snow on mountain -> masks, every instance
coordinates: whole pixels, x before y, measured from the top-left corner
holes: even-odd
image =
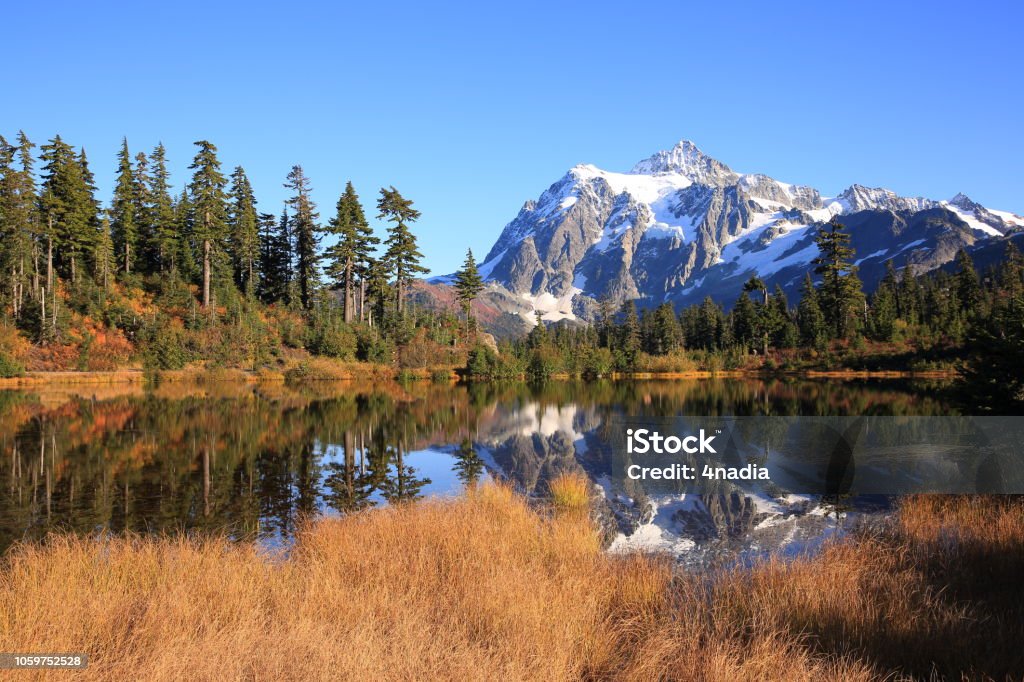
[[[534,310],[550,321],[592,317],[598,300],[640,299],[642,305],[695,302],[706,296],[731,303],[744,281],[754,273],[794,293],[818,252],[813,240],[816,226],[840,214],[848,225],[867,285],[889,257],[918,271],[936,268],[979,240],[995,239],[1024,226],[1023,217],[985,208],[961,194],[948,201],[903,197],[889,190],[854,184],[832,199],[811,187],[780,182],[766,175],[738,173],[685,140],[636,164],[629,173],[610,172],[587,164],[575,166],[533,201],[528,201],[504,229],[479,269],[491,286],[506,290],[524,306],[516,312],[532,324]]]

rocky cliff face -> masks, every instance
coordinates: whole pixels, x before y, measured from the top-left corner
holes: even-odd
[[[683,141],[636,164],[629,173],[612,173],[587,164],[576,166],[533,201],[528,201],[500,235],[480,268],[493,290],[516,301],[512,313],[531,323],[536,310],[548,321],[591,317],[602,299],[616,304],[635,298],[640,306],[654,306],[666,301],[682,306],[709,297],[731,304],[745,280],[754,274],[795,294],[817,251],[813,238],[817,227],[838,214],[849,227],[864,281],[870,289],[884,270],[884,262],[892,258],[898,268],[910,266],[918,272],[938,267],[953,258],[958,249],[1024,229],[1024,218],[1007,212],[988,209],[960,194],[948,201],[902,197],[889,190],[853,185],[833,199],[810,187],[784,183],[762,174],[741,174],[701,152],[692,142]]]

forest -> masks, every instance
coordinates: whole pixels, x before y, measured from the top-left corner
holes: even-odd
[[[419,340],[418,355],[446,363],[446,349],[457,344],[455,318],[405,309],[411,280],[426,272],[412,227],[421,214],[395,187],[381,188],[376,204],[377,218],[387,223],[386,235],[375,235],[351,181],[344,186],[332,215],[324,221],[311,197],[311,182],[299,164],[291,168],[283,181],[290,194],[280,214],[262,211],[243,167],[225,173],[212,142],[197,141],[189,179],[174,192],[164,145],[133,155],[125,139],[117,156],[117,182],[108,204],[101,203],[84,149],[77,150],[58,135],[38,148],[21,132],[14,144],[0,138],[0,324],[18,331],[0,340],[0,375],[15,375],[24,370],[113,370],[137,361],[154,370],[178,369],[194,362],[253,370],[282,363],[294,353],[389,364],[401,361],[402,349]],[[475,296],[480,280],[469,277],[463,286]]]

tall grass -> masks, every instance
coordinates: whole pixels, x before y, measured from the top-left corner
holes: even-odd
[[[1004,606],[984,607],[984,593],[948,594],[937,581],[948,570],[970,573],[983,567],[952,561],[966,547],[968,562],[996,560],[1000,572],[1015,569],[1024,543],[1020,504],[947,505],[913,499],[886,532],[828,547],[818,558],[765,565],[708,579],[676,573],[666,558],[638,555],[619,557],[604,554],[586,514],[538,515],[507,488],[484,484],[460,499],[406,504],[313,524],[303,530],[289,556],[268,556],[252,546],[220,539],[132,538],[92,540],[56,535],[43,545],[23,544],[8,554],[0,578],[0,651],[85,651],[91,663],[76,679],[267,679],[760,680],[883,679],[906,673],[922,676],[955,669],[975,676],[1010,673],[1021,622],[992,619]],[[1000,599],[1020,602],[1021,588],[1008,583]],[[969,648],[940,651],[958,633]],[[995,626],[1007,628],[1006,636],[991,636]]]

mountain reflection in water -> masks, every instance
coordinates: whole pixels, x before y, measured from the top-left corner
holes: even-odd
[[[0,550],[21,538],[34,539],[56,530],[125,532],[218,531],[239,538],[258,538],[271,545],[286,545],[304,516],[338,514],[430,495],[458,495],[465,485],[487,478],[509,479],[525,494],[544,494],[547,481],[562,472],[582,471],[605,487],[603,518],[614,547],[657,546],[666,538],[643,537],[673,526],[664,548],[679,551],[726,537],[746,536],[757,525],[772,527],[761,514],[812,516],[805,500],[789,500],[793,509],[766,509],[766,503],[725,488],[704,500],[680,500],[671,505],[645,507],[607,487],[613,423],[618,416],[829,415],[943,415],[952,413],[928,384],[893,380],[856,382],[720,380],[556,382],[540,386],[491,384],[453,385],[424,384],[364,386],[323,384],[297,389],[276,385],[166,385],[105,395],[0,390]],[[828,534],[826,518],[818,512],[820,527],[807,532],[818,539]]]

